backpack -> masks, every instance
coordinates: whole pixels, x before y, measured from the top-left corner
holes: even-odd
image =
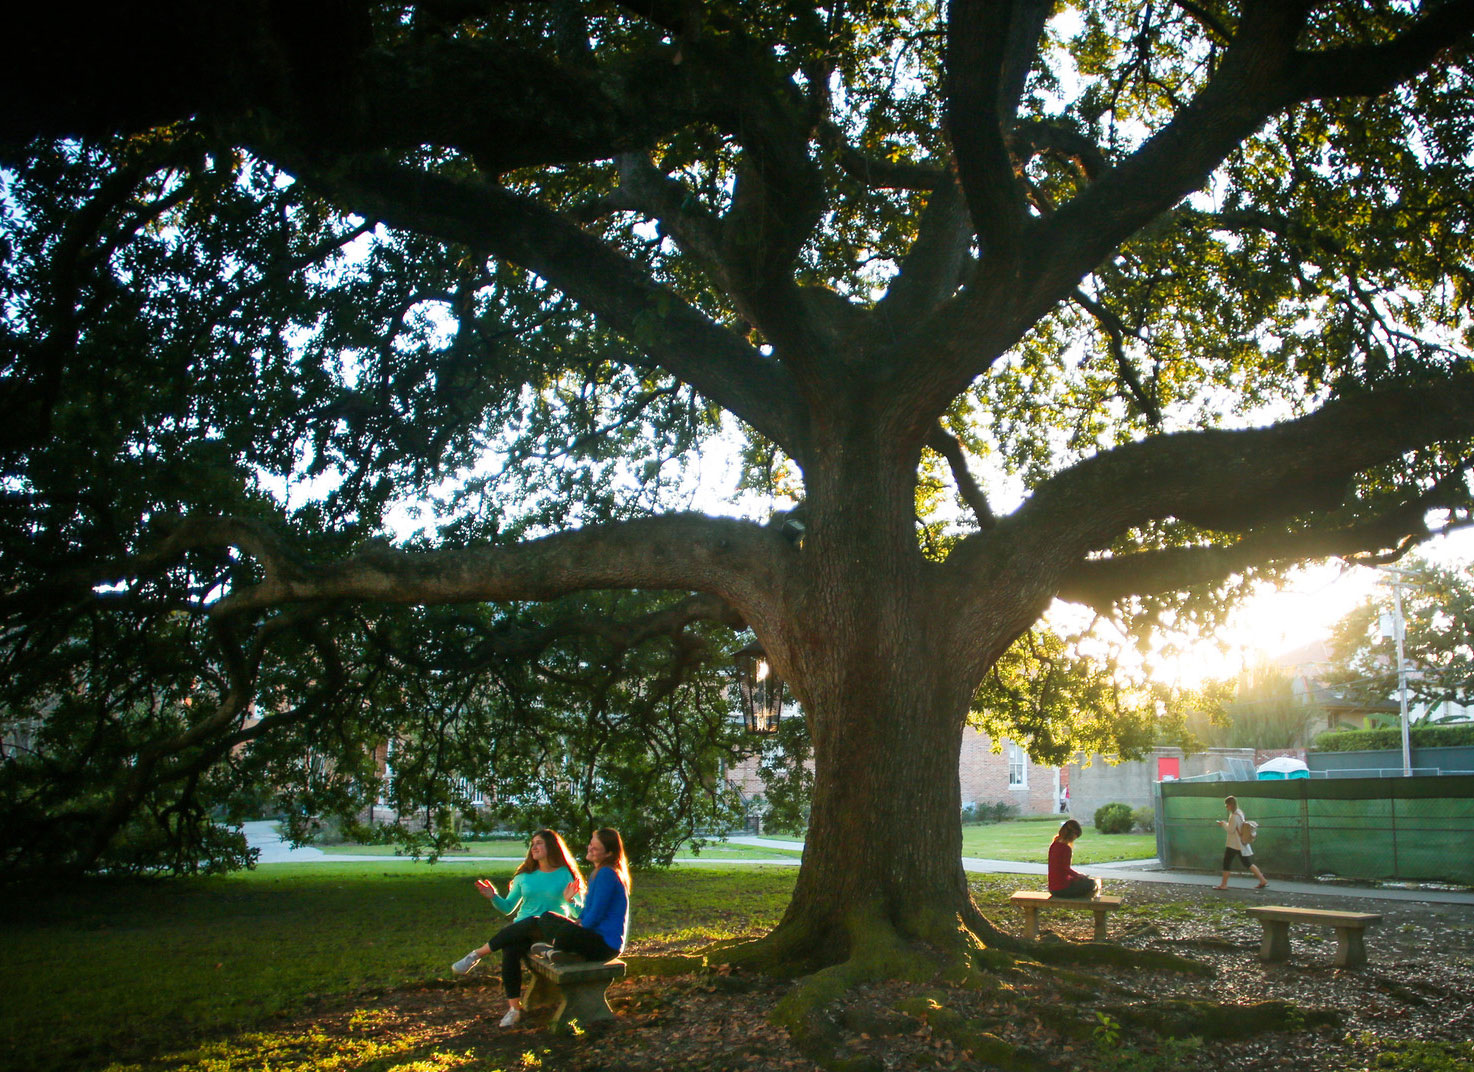
[[[1242,846],[1250,846],[1254,840],[1256,835],[1255,824],[1250,823],[1247,819],[1241,824],[1239,831],[1239,836]]]

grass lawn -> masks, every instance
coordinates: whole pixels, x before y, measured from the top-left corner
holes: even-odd
[[[1061,821],[1057,816],[989,824],[963,824],[963,856],[1045,864],[1048,847]],[[1083,865],[1155,858],[1157,849],[1154,834],[1100,835],[1087,826],[1084,836],[1075,843],[1073,863]],[[764,835],[765,840],[789,842],[793,849],[758,847],[711,841],[696,854],[683,847],[677,858],[711,861],[758,861],[799,858],[803,843],[802,839],[785,835]],[[453,856],[521,858],[527,846],[516,839],[471,843]],[[321,847],[328,854],[396,856],[395,846],[334,845]]]
[[[58,887],[0,889],[0,974],[6,998],[0,1004],[0,1068],[36,1070],[123,1068],[231,1067],[230,1063],[154,1063],[149,1059],[257,1028],[325,999],[405,987],[452,987],[449,963],[499,928],[501,920],[474,891],[465,868],[392,867],[366,863],[275,864],[232,876],[165,882],[81,881]],[[631,936],[633,943],[730,938],[775,925],[791,894],[797,868],[648,872],[635,875]],[[505,879],[511,867],[487,872]]]
[[[678,859],[718,861],[732,860],[757,862],[787,859],[798,859],[801,854],[802,842],[795,842],[793,850],[749,846],[713,841],[706,843],[698,852],[685,845],[677,854]],[[519,840],[504,839],[484,842],[470,842],[448,854],[451,860],[461,857],[483,858],[488,857],[503,860],[522,859],[526,852],[526,843]],[[400,849],[392,845],[370,845],[337,844],[316,846],[329,855],[398,857]],[[577,854],[582,858],[578,847],[572,847]]]
[[[963,856],[1046,864],[1048,848],[1063,818],[1051,817],[1038,820],[1022,820],[991,824],[964,824],[963,829]],[[1087,825],[1083,835],[1073,846],[1073,863],[1077,866],[1112,862],[1155,858],[1157,851],[1155,836],[1151,834],[1101,835]]]
[[[602,1056],[583,1039],[532,1031],[505,1037],[494,1026],[502,1005],[494,974],[452,978],[448,963],[500,924],[470,885],[471,868],[346,862],[266,865],[253,873],[184,881],[90,881],[0,888],[0,1070],[101,1072],[548,1072],[561,1068],[603,1072]],[[1287,1031],[1283,1052],[1319,1046],[1318,1063],[1296,1067],[1472,1072],[1474,1053],[1448,1009],[1468,1008],[1467,942],[1444,963],[1425,964],[1463,924],[1456,908],[1430,918],[1411,916],[1382,934],[1384,962],[1370,975],[1309,969],[1268,977],[1251,953],[1259,934],[1236,900],[1148,885],[1120,913],[1170,944],[1187,941],[1227,976],[1197,981],[1147,972],[1137,993],[1148,999],[1179,992],[1254,1004],[1304,981],[1295,1001],[1361,1010],[1360,1033]],[[917,1026],[978,1023],[1014,1044],[1074,1051],[1061,1065],[1082,1072],[1147,1072],[1203,1062],[1148,1033],[1142,1049],[1116,1039],[1105,1048],[1066,1031],[1049,1034],[1058,1006],[1122,1000],[1124,985],[1102,992],[1081,971],[1042,969],[996,989],[940,988],[919,995],[913,983],[883,985],[846,998],[882,1031],[850,1039],[875,1067],[952,1069],[958,1058]],[[773,985],[716,969],[698,976],[637,977],[622,983],[620,1035],[644,1070],[811,1068],[769,1019]],[[796,868],[751,866],[636,873],[630,952],[637,955],[758,933],[776,923],[792,894]],[[1018,922],[1008,898],[1018,876],[973,875],[968,883],[984,914],[1008,929]],[[1264,1070],[1263,1054],[1228,1040],[1219,1068]],[[1416,995],[1423,990],[1452,996],[1447,1008]],[[1383,970],[1413,999],[1390,996]],[[511,867],[484,867],[501,881]]]

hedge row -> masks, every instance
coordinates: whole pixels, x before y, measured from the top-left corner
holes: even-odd
[[[1314,751],[1329,752],[1396,750],[1401,749],[1401,734],[1399,728],[1369,729],[1325,732],[1314,739]],[[1412,726],[1409,733],[1411,745],[1417,747],[1474,747],[1474,722],[1447,726]]]

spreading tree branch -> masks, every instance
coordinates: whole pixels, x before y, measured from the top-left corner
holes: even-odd
[[[1051,478],[1012,519],[1023,529],[1043,537],[1047,528],[1075,546],[1078,556],[1104,548],[1130,528],[1169,516],[1218,531],[1246,531],[1263,522],[1341,505],[1353,475],[1425,445],[1474,437],[1474,371],[1465,370],[1434,386],[1388,388],[1335,401],[1304,417],[1263,428],[1178,433],[1124,446],[1083,461]]]
[[[1236,542],[1219,546],[1168,548],[1088,560],[1077,565],[1064,580],[1057,595],[1063,600],[1087,604],[1105,614],[1114,602],[1130,596],[1145,596],[1180,591],[1199,585],[1217,583],[1254,567],[1333,556],[1365,558],[1370,562],[1393,561],[1427,540],[1460,528],[1474,527],[1474,521],[1462,521],[1432,529],[1425,522],[1426,513],[1436,505],[1429,496],[1420,496],[1364,522],[1341,526],[1323,525],[1300,529],[1253,533]]]
[[[1106,334],[1109,348],[1127,395],[1147,417],[1153,426],[1160,426],[1162,421],[1160,408],[1143,385],[1134,365],[1125,350],[1125,338],[1137,336],[1125,324],[1116,313],[1103,303],[1092,298],[1082,290],[1077,289],[1073,296],[1076,303],[1093,315]]]
[[[1035,0],[1014,0],[986,3],[975,0],[953,0],[947,8],[946,122],[961,181],[986,258],[1014,258],[1018,253],[1025,220],[1025,199],[1004,134],[1016,110],[1018,97],[1037,50],[1038,40],[1052,5]]]
[[[262,575],[259,583],[239,587],[211,606],[212,617],[232,617],[297,603],[367,600],[391,604],[445,604],[507,600],[542,600],[593,589],[632,588],[698,591],[720,596],[744,621],[770,623],[792,582],[793,547],[778,533],[752,523],[693,514],[673,514],[566,532],[514,545],[418,552],[375,547],[343,559],[317,564],[305,558],[286,540],[262,524],[236,519],[194,516],[182,522],[149,556],[152,563],[170,560],[187,551],[233,547],[254,560]]]
[[[993,528],[997,521],[983,490],[971,474],[961,442],[938,423],[927,438],[926,445],[944,457],[948,463],[961,497],[972,511],[979,527],[983,529]]]
[[[917,237],[887,293],[877,307],[877,315],[888,325],[905,326],[934,309],[957,291],[968,265],[972,236],[972,226],[960,188],[953,182],[934,189],[920,220]]]
[[[1389,59],[1390,68],[1364,66],[1336,78],[1331,68],[1342,70],[1363,51],[1326,53],[1325,62],[1295,50],[1307,16],[1307,5],[1249,0],[1211,77],[1198,94],[1144,144],[1047,217],[1025,221],[1020,208],[1022,193],[992,121],[981,121],[958,137],[958,121],[949,118],[959,169],[985,250],[977,280],[962,297],[918,324],[897,363],[928,372],[914,386],[927,393],[905,403],[935,415],[1043,315],[1136,232],[1203,185],[1216,167],[1273,115],[1299,101],[1319,96],[1380,92],[1426,69],[1446,48],[1468,44],[1474,0],[1455,0],[1419,17],[1399,38],[1371,54]],[[1013,6],[958,3],[950,9],[948,116],[991,116],[983,102],[1000,81],[1001,55]]]
[[[667,370],[782,445],[794,456],[801,454],[803,420],[790,382],[780,365],[762,359],[742,337],[715,324],[604,241],[582,231],[564,216],[502,187],[427,173],[381,161],[337,169],[319,179],[362,212],[392,225],[487,250],[536,272],[598,315]]]
[[[1104,565],[1091,557],[1131,530],[1156,520],[1176,518],[1210,531],[1247,534],[1278,558],[1289,554],[1271,547],[1277,540],[1302,540],[1305,554],[1332,553],[1348,546],[1347,532],[1321,528],[1313,536],[1252,535],[1268,526],[1341,508],[1355,475],[1429,444],[1474,439],[1474,371],[1466,370],[1435,386],[1386,388],[1336,401],[1305,417],[1264,428],[1177,433],[1123,446],[1089,458],[1052,477],[1012,516],[1002,519],[994,530],[964,539],[944,567],[963,605],[958,614],[987,616],[990,588],[997,578],[1028,563],[1031,595],[1041,607],[1067,583],[1086,599],[1086,577],[1118,578],[1158,560],[1162,571],[1185,570],[1188,563],[1234,564],[1245,550],[1159,552],[1139,565]],[[1412,538],[1425,531],[1412,506],[1382,516],[1379,527],[1357,533],[1364,542],[1374,534],[1383,547],[1392,546],[1389,528],[1400,522]],[[1094,581],[1097,591],[1127,591],[1126,581]],[[1436,494],[1446,496],[1451,485],[1444,483]],[[1461,468],[1446,479],[1462,478]]]
[[[1353,46],[1296,54],[1290,89],[1297,101],[1338,97],[1378,96],[1415,77],[1446,52],[1467,49],[1470,35],[1474,33],[1474,0],[1449,0],[1443,4],[1426,5],[1426,12],[1392,40],[1376,45]]]

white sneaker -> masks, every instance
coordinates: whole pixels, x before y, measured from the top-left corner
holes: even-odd
[[[462,975],[466,974],[479,963],[480,958],[476,952],[472,951],[457,961],[452,964],[451,968],[454,973]]]
[[[520,1022],[522,1015],[521,1009],[517,1007],[510,1007],[506,1013],[500,1021],[499,1026],[503,1028],[509,1028],[514,1026]]]
[[[531,945],[529,952],[533,956],[548,958],[554,952],[554,948],[552,944],[547,942],[538,942]]]

